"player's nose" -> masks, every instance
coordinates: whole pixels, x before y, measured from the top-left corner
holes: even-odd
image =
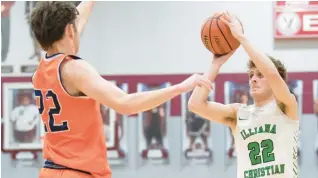
[[[255,75],[250,79],[252,83],[256,83],[257,81],[257,77]]]

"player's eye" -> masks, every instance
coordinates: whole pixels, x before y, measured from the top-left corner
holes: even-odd
[[[253,73],[250,73],[249,76],[250,80],[253,76]]]
[[[263,74],[259,72],[257,74],[258,77],[263,78]]]

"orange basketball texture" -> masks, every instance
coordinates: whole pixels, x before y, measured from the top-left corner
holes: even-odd
[[[214,54],[217,55],[223,55],[228,53],[238,48],[240,44],[233,36],[228,26],[219,19],[225,14],[218,12],[213,15],[213,16],[208,18],[204,23],[201,29],[201,39],[206,48]],[[239,21],[241,25],[243,24]]]

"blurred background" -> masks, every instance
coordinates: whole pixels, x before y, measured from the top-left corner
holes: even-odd
[[[244,32],[252,43],[264,52],[282,60],[287,68],[290,88],[295,94],[299,103],[301,126],[301,135],[299,139],[299,156],[300,178],[314,178],[318,177],[318,52],[318,1],[288,2],[204,2],[99,2],[95,4],[91,17],[81,38],[79,55],[95,67],[104,78],[112,81],[126,92],[148,91],[178,83],[193,73],[206,71],[212,56],[202,43],[200,38],[201,26],[206,18],[218,11],[229,10],[238,16],[244,25]],[[131,175],[141,178],[161,178],[220,177],[231,178],[236,177],[236,154],[229,128],[206,120],[188,111],[186,106],[190,93],[185,93],[152,110],[127,117],[118,114],[106,106],[101,105],[101,109],[108,150],[109,161],[113,170],[113,177],[123,178]],[[44,128],[37,109],[32,91],[31,77],[41,57],[44,53],[39,47],[30,31],[29,17],[36,1],[29,2],[1,1],[1,114],[2,120],[1,135],[1,177],[6,178],[22,177],[27,178],[36,178],[43,162],[41,150]],[[240,47],[225,65],[214,83],[214,89],[208,99],[223,103],[253,103],[249,94],[247,67],[248,57]]]

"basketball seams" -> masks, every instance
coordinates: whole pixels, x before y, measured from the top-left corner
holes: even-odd
[[[205,23],[203,26],[203,28],[201,30],[201,40],[204,41],[204,32],[203,34],[204,30],[210,21],[211,19],[210,17]],[[213,47],[214,52],[216,52],[212,45],[212,43],[210,39],[210,37],[209,38],[209,42],[210,42],[212,49]],[[211,21],[210,25],[211,27],[211,23],[212,23]],[[212,50],[210,49],[209,49],[207,50]],[[210,35],[210,33],[208,34]],[[210,31],[210,28],[209,29]]]
[[[212,40],[211,37],[211,27],[213,22],[213,18],[210,19],[211,22],[209,28],[209,39],[211,46],[213,49],[215,53],[215,55],[219,55],[218,51],[217,53],[214,47],[213,46]]]
[[[216,22],[217,20],[217,26],[220,31],[226,42],[230,48],[232,50],[233,50],[232,46],[230,44],[224,34],[218,23],[219,22],[219,18],[217,18]]]
[[[220,15],[215,18],[218,19],[225,13],[221,13]],[[214,18],[214,17],[213,16],[213,18]]]
[[[204,30],[209,21],[208,19],[203,26],[203,28],[201,28],[201,39],[204,39],[202,37],[204,36],[203,33]]]
[[[215,15],[211,17],[210,16],[202,27],[201,32],[201,39],[207,49],[216,55],[221,55],[226,54],[231,51],[238,48],[240,44],[233,36],[229,28],[224,23],[220,22],[219,23],[221,17],[224,16],[224,13],[215,13]],[[236,17],[238,20],[241,26],[243,27],[241,21]],[[214,23],[212,22],[215,21]],[[243,32],[244,34],[244,29]]]

